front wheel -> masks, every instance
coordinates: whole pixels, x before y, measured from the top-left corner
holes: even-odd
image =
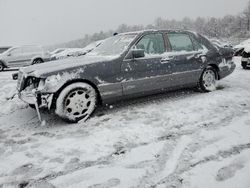
[[[199,88],[204,92],[210,92],[216,90],[217,73],[217,72],[214,68],[209,66],[209,67],[206,68],[203,72],[200,79],[199,84]]]
[[[56,101],[56,114],[67,121],[75,123],[81,120],[86,121],[94,111],[96,107],[97,101],[97,94],[95,89],[90,85],[86,83],[78,82],[70,85],[64,88],[59,95]]]

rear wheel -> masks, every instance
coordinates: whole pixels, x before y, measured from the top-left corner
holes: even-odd
[[[96,107],[97,101],[97,94],[95,89],[90,85],[86,83],[78,82],[70,85],[63,89],[59,95],[56,101],[56,114],[62,118],[70,122],[77,122],[81,120],[85,121],[86,120],[87,120],[94,111]]]
[[[37,109],[36,108],[34,104],[29,104],[29,107],[33,109]]]
[[[4,66],[2,62],[0,62],[0,72],[4,70],[5,67]]]
[[[43,63],[43,60],[39,58],[37,59],[35,59],[32,64],[32,65],[37,64]]]
[[[214,68],[209,66],[209,67],[206,68],[202,74],[199,82],[199,87],[202,91],[206,92],[210,92],[216,90],[217,73],[217,72]]]

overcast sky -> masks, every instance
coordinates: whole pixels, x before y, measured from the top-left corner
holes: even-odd
[[[123,23],[128,24],[142,24],[144,25],[152,23],[158,17],[173,19],[181,19],[187,17],[195,18],[199,16],[204,17],[221,17],[228,14],[236,15],[242,11],[246,6],[248,0],[0,0],[0,46],[8,45],[40,44],[45,45],[59,43],[81,38],[86,34],[112,29],[116,29],[118,25]]]

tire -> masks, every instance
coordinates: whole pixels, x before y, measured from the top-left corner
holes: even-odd
[[[39,58],[37,59],[35,59],[32,63],[32,65],[37,64],[43,63],[43,60]]]
[[[29,104],[29,107],[33,109],[36,109],[36,106],[33,104]]]
[[[242,62],[241,65],[243,69],[247,69],[247,63],[246,62]]]
[[[2,72],[3,71],[5,67],[3,63],[1,61],[0,64],[0,72]]]
[[[218,74],[216,70],[213,67],[209,66],[203,71],[203,72],[200,78],[198,86],[201,91],[206,92],[210,92],[216,90],[216,81],[218,76],[216,75]]]
[[[69,122],[75,123],[81,120],[86,121],[91,115],[94,111],[96,107],[97,103],[97,93],[95,89],[90,85],[86,83],[82,82],[78,82],[70,85],[64,88],[60,93],[57,99],[56,100],[56,109],[55,111],[58,116]]]

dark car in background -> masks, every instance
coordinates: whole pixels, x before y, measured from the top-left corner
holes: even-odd
[[[246,39],[248,40],[245,40],[238,44],[233,47],[234,49],[234,56],[242,56],[243,52],[244,52],[245,48],[249,48],[250,44],[250,39]]]
[[[84,56],[74,58],[59,60],[52,63],[46,63],[30,66],[19,71],[17,88],[21,99],[31,105],[36,105],[37,108],[45,108],[55,110],[56,114],[64,119],[72,122],[76,122],[80,120],[86,120],[93,112],[98,104],[106,104],[121,100],[149,95],[165,91],[188,87],[198,87],[202,91],[206,92],[213,91],[216,87],[216,81],[226,77],[234,71],[235,65],[232,60],[233,54],[233,50],[229,48],[219,48],[214,46],[210,41],[199,34],[187,31],[163,30],[150,30],[119,34],[107,39],[100,45]]]
[[[250,49],[246,48],[246,50],[245,48],[241,54],[242,58],[241,60],[241,64],[243,69],[246,69],[250,67],[250,50],[249,52]]]

